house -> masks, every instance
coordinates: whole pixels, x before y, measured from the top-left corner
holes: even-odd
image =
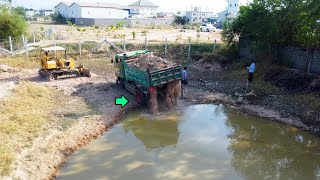
[[[187,23],[197,23],[208,22],[210,18],[216,17],[217,16],[216,13],[213,12],[201,11],[201,8],[197,7],[196,6],[193,10],[189,11],[186,12],[186,14],[185,19]]]
[[[32,18],[35,14],[35,10],[31,9],[25,9],[27,19],[28,18]]]
[[[138,1],[133,3],[129,5],[130,9],[130,13],[131,17],[136,18],[150,18],[157,17],[157,9],[159,6],[147,0],[140,0]]]
[[[239,12],[241,6],[249,4],[253,0],[227,0],[227,5],[226,10],[219,13],[218,16],[218,21],[221,22],[222,22],[228,19],[230,20],[238,16]]]
[[[171,12],[161,12],[159,13],[158,13],[157,17],[160,18],[174,18],[175,14]]]
[[[68,17],[69,18],[99,19],[123,19],[128,18],[129,14],[129,7],[127,6],[122,6],[117,4],[105,3],[92,3],[74,2],[69,6]]]
[[[74,3],[70,2],[61,2],[56,6],[55,7],[55,11],[60,13],[63,17],[68,18],[69,18],[69,7]]]
[[[186,11],[180,11],[178,12],[174,15],[182,17],[186,16]]]
[[[54,14],[54,10],[46,10],[44,9],[39,11],[41,17],[42,16],[51,16],[49,15]]]

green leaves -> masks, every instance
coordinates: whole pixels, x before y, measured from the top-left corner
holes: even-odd
[[[226,43],[231,43],[235,40],[237,36],[248,37],[252,38],[263,43],[287,45],[292,44],[315,47],[319,47],[320,33],[319,35],[320,23],[317,23],[317,19],[320,19],[320,2],[317,0],[306,0],[302,1],[296,0],[255,0],[249,5],[240,7],[240,15],[235,19],[227,23],[224,23],[223,30],[223,38]]]

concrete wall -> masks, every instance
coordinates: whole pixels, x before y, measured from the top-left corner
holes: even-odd
[[[289,47],[284,47],[282,50],[282,58],[287,62],[289,62],[292,67],[299,70],[308,72],[313,73],[320,74],[320,49],[308,49],[300,47],[295,47],[287,46]]]
[[[157,26],[160,25],[170,25],[173,23],[174,19],[102,19],[84,18],[75,18],[75,24],[78,25],[88,25],[86,26],[93,25],[104,26],[115,25],[120,22],[124,22],[126,27],[145,26],[149,25],[153,23]],[[138,24],[136,23],[139,22]]]
[[[295,69],[296,69],[307,72],[316,74],[320,74],[320,49],[309,49],[309,50],[305,48],[296,46],[287,46],[276,50],[278,50],[278,51],[281,56],[281,61],[291,67]],[[240,58],[253,59],[254,57],[254,45],[252,41],[243,39],[241,38],[239,43],[240,57]],[[257,55],[259,55],[259,51],[257,49]]]

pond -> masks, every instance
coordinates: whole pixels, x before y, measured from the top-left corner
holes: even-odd
[[[158,120],[150,120],[147,115],[139,112],[133,112],[128,115],[123,122],[115,126],[100,138],[94,141],[70,157],[68,161],[61,169],[57,179],[74,179],[139,180],[143,179],[152,180],[182,180],[197,179],[201,180],[230,179],[320,179],[320,138],[293,127],[242,114],[237,111],[214,105],[195,105],[187,108],[181,113],[165,115]]]

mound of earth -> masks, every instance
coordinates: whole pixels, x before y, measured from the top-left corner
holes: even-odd
[[[130,67],[133,67],[142,70],[146,70],[149,68],[150,71],[159,70],[165,68],[171,67],[175,65],[175,64],[160,57],[155,56],[151,53],[146,53],[148,54],[143,54],[139,56],[136,58],[128,60],[128,63]]]
[[[193,64],[193,67],[200,70],[213,71],[219,72],[222,71],[222,68],[220,64],[218,63],[211,63],[207,62],[202,59],[197,62]]]
[[[264,77],[265,81],[269,82],[274,85],[286,89],[284,90],[295,91],[303,91],[312,89],[316,89],[320,87],[320,82],[315,79],[319,78],[315,75],[306,73],[296,70],[284,68],[276,67],[278,68],[270,68]]]
[[[203,56],[202,60],[205,62],[210,63],[218,63],[222,65],[224,65],[230,62],[231,61],[227,58],[221,55],[214,53],[205,53]]]
[[[11,67],[6,65],[0,65],[0,72],[19,72],[20,70],[16,68]]]

